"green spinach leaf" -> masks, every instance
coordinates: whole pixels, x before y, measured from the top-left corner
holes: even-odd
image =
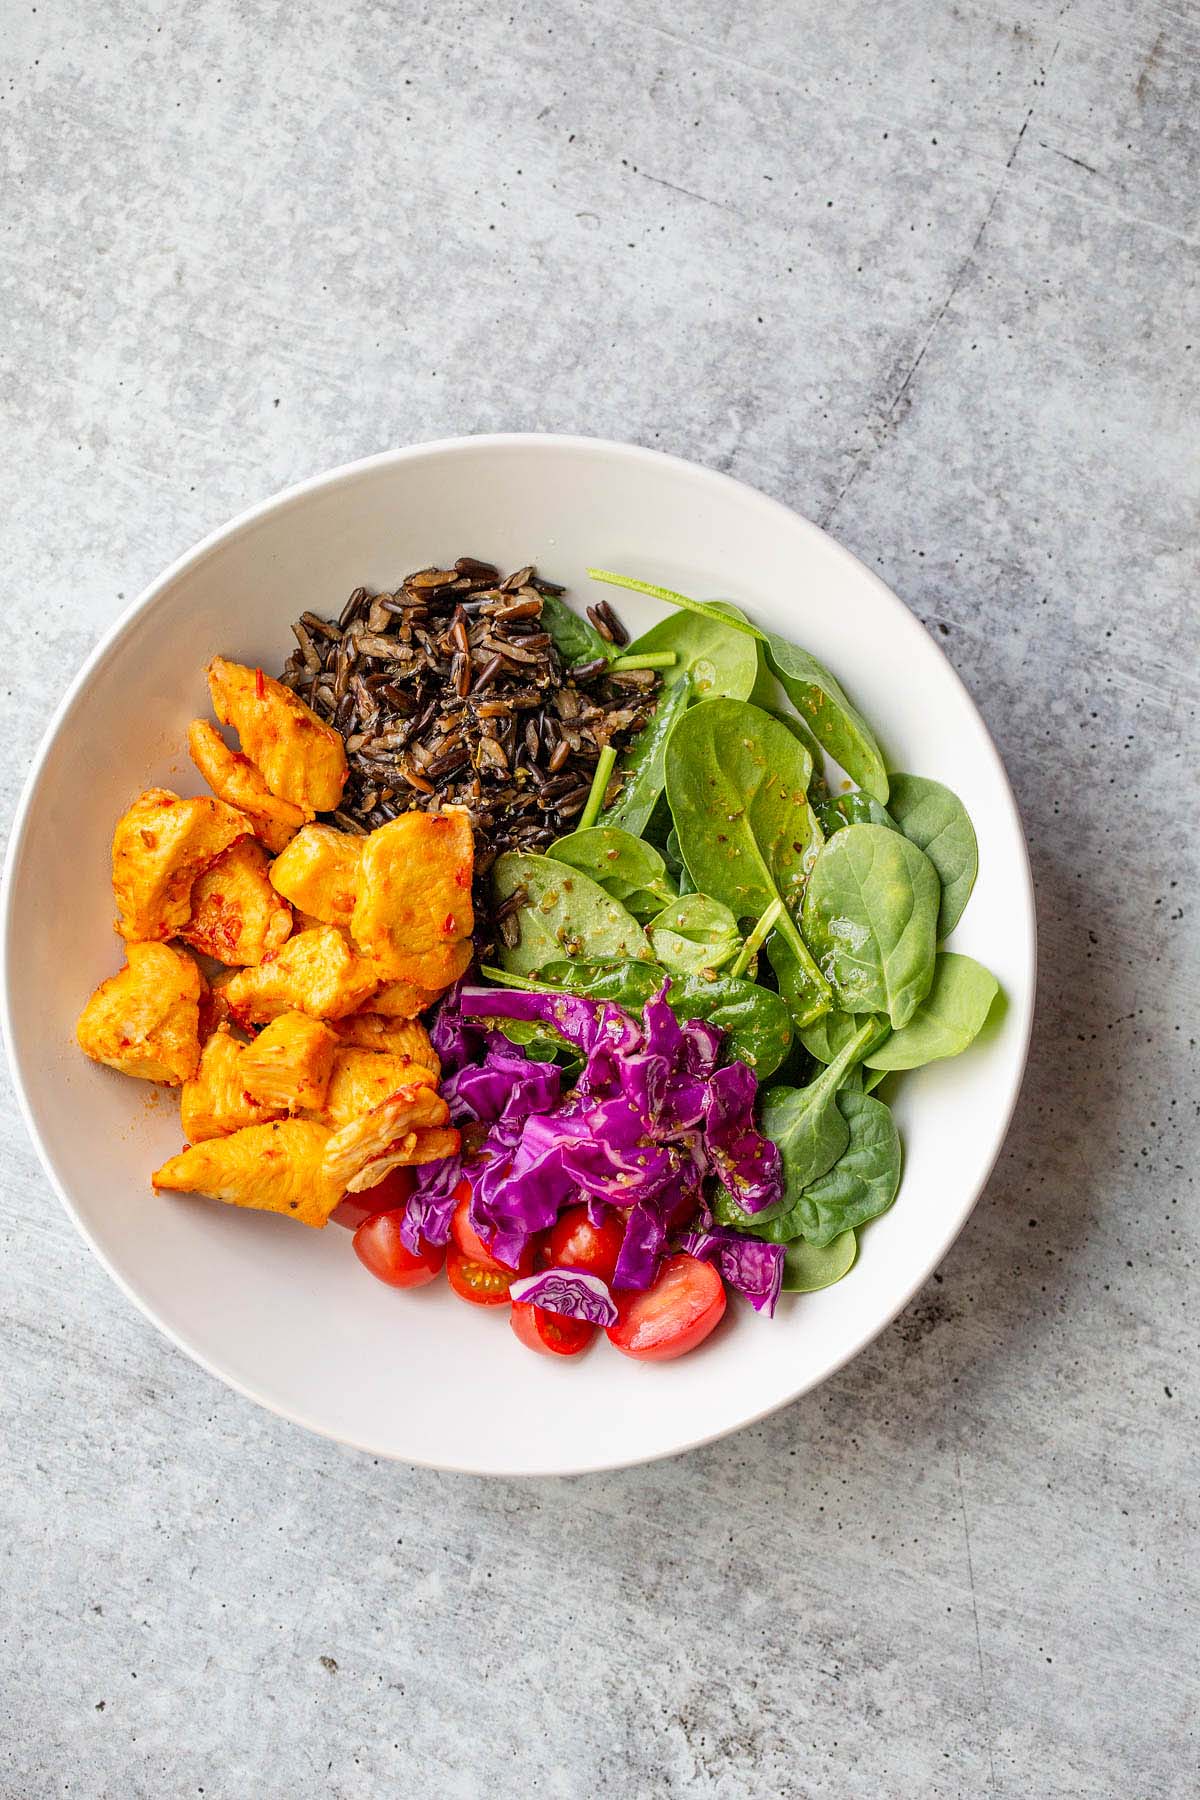
[[[966,1049],[982,1029],[1000,987],[995,977],[984,966],[963,954],[941,951],[937,954],[933,981],[929,991],[907,1022],[873,1050],[866,1059],[869,1067],[885,1071],[912,1069],[940,1059],[954,1056]]]
[[[641,928],[629,912],[583,872],[547,856],[509,851],[499,856],[493,870],[493,893],[497,904],[523,889],[524,899],[513,915],[521,935],[516,946],[502,945],[498,953],[501,967],[515,974],[532,974],[549,961],[576,957],[649,960],[651,955]]]
[[[772,1225],[779,1242],[800,1235],[817,1248],[827,1247],[846,1230],[854,1229],[886,1210],[894,1200],[900,1181],[902,1159],[899,1136],[888,1106],[871,1095],[846,1091],[839,1094],[837,1103],[848,1131],[848,1145],[835,1163],[807,1187],[789,1211]]]
[[[643,834],[664,788],[664,762],[667,745],[677,722],[685,713],[691,697],[690,676],[668,685],[660,694],[654,713],[622,756],[620,767],[624,780],[618,799],[602,816],[603,825],[621,827],[637,838]]]
[[[784,1291],[801,1293],[814,1292],[834,1284],[848,1273],[854,1262],[857,1251],[857,1239],[854,1230],[847,1230],[831,1240],[826,1246],[818,1247],[802,1239],[795,1239],[786,1245],[782,1286]]]
[[[620,828],[606,825],[574,832],[556,841],[551,847],[552,858],[580,870],[636,915],[636,908],[630,905],[631,897],[643,892],[658,899],[655,914],[675,896],[675,889],[668,878],[663,857],[652,845]]]
[[[843,1011],[887,1013],[893,1028],[906,1024],[932,984],[940,887],[934,867],[920,849],[899,833],[872,824],[854,824],[837,831],[824,845],[813,868],[804,897],[803,924],[805,936]]]
[[[568,666],[581,661],[593,661],[599,657],[609,662],[621,653],[618,647],[602,638],[589,621],[556,596],[544,594],[541,615],[541,626],[551,637],[564,663]]]
[[[684,861],[699,890],[722,901],[738,919],[756,919],[777,897],[784,903],[777,934],[785,940],[797,970],[790,994],[799,1024],[818,1015],[830,1005],[829,989],[788,909],[798,903],[808,867],[822,837],[806,797],[811,761],[801,745],[779,722],[744,702],[719,700],[703,703],[684,715],[671,735],[666,754],[666,788]]]
[[[652,920],[648,928],[649,941],[657,961],[673,975],[690,975],[717,970],[737,954],[741,941],[736,920],[729,908],[705,894],[697,892],[675,899]]]
[[[955,794],[939,782],[907,773],[893,776],[889,804],[892,816],[902,833],[926,853],[937,872],[942,888],[937,935],[940,942],[950,934],[965,908],[978,872],[978,851],[975,833],[965,807]]]
[[[838,1089],[879,1036],[880,1028],[875,1020],[866,1020],[832,1063],[805,1088],[774,1087],[766,1091],[761,1108],[761,1130],[778,1145],[782,1161],[785,1194],[776,1207],[753,1215],[754,1226],[790,1212],[798,1204],[804,1191],[838,1162],[850,1139],[849,1127],[838,1105]]]
[[[887,810],[872,796],[860,789],[836,795],[817,807],[818,818],[826,838],[848,824],[863,823],[875,824],[893,830],[900,830]]]
[[[631,656],[672,650],[679,660],[662,674],[664,687],[690,678],[693,695],[702,700],[722,696],[747,699],[755,682],[758,659],[756,641],[741,631],[724,626],[718,619],[679,611],[659,621],[621,653]],[[732,614],[741,617],[736,608],[729,608]]]
[[[888,798],[889,784],[881,752],[865,719],[856,710],[832,675],[810,654],[774,633],[765,634],[767,663],[787,695],[820,744],[860,786],[884,803]]]

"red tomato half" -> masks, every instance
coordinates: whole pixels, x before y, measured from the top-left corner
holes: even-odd
[[[590,1222],[586,1205],[567,1208],[560,1216],[549,1234],[549,1266],[574,1268],[597,1276],[608,1284],[613,1278],[624,1235],[624,1226],[610,1213],[599,1227]]]
[[[397,1288],[413,1288],[423,1286],[435,1280],[443,1265],[446,1253],[442,1247],[430,1245],[421,1239],[419,1253],[413,1254],[401,1240],[399,1229],[405,1212],[400,1208],[374,1214],[363,1222],[354,1233],[353,1247],[363,1265],[382,1282]]]
[[[579,1354],[592,1342],[597,1328],[588,1322],[553,1313],[530,1302],[513,1302],[511,1314],[512,1329],[521,1343],[533,1350],[546,1355],[569,1356]]]
[[[452,1290],[461,1298],[475,1305],[486,1306],[502,1305],[508,1301],[511,1282],[518,1278],[518,1271],[506,1269],[494,1261],[488,1266],[465,1256],[455,1245],[451,1245],[446,1254],[446,1273]]]
[[[532,1247],[527,1248],[515,1270],[492,1254],[469,1221],[470,1189],[467,1183],[461,1183],[454,1191],[457,1196],[462,1189],[463,1197],[459,1198],[451,1223],[451,1236],[454,1244],[465,1259],[486,1269],[501,1270],[510,1275],[530,1273],[533,1265]]]
[[[726,1298],[722,1280],[715,1268],[685,1253],[666,1258],[653,1285],[645,1291],[614,1295],[618,1311],[617,1322],[606,1329],[609,1339],[619,1351],[637,1360],[666,1360],[685,1354],[704,1340],[716,1326],[725,1312]]]
[[[330,1216],[330,1220],[353,1231],[363,1222],[377,1213],[403,1208],[411,1194],[414,1180],[411,1170],[401,1167],[392,1170],[380,1183],[360,1193],[346,1193]]]

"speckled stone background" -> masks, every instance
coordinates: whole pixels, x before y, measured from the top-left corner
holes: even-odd
[[[6,1088],[0,1231],[0,1792],[11,1797],[505,1795],[1183,1797],[1197,1793],[1196,859],[1198,8],[1184,0],[905,0],[662,0],[658,6],[223,0],[8,0],[0,36],[0,455],[6,817],[53,699],[121,605],[200,534],[288,481],[389,444],[498,428],[576,429],[667,448],[731,471],[824,523],[883,574],[934,632],[986,712],[1028,820],[1042,929],[1041,1006],[1025,1098],[994,1180],[945,1266],[893,1329],[824,1389],[755,1429],[670,1464],[571,1483],[487,1483],[378,1465],[276,1422],[192,1366],[141,1319],[90,1257],[50,1194]]]

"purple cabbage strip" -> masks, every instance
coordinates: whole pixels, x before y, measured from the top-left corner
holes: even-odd
[[[547,1311],[603,1327],[616,1323],[618,1314],[607,1285],[598,1277],[578,1270],[554,1267],[513,1283],[509,1292],[514,1303],[532,1303]]]
[[[746,1237],[720,1226],[707,1231],[685,1233],[679,1241],[680,1250],[714,1264],[727,1284],[744,1295],[755,1309],[773,1315],[780,1294],[784,1268],[785,1246]]]
[[[454,1192],[466,1172],[463,1155],[455,1155],[438,1161],[418,1165],[414,1171],[416,1186],[406,1206],[400,1228],[400,1240],[414,1254],[419,1254],[421,1238],[433,1245],[443,1245],[448,1241],[455,1204]]]
[[[780,1200],[783,1193],[782,1163],[778,1145],[758,1132],[752,1113],[758,1082],[747,1064],[737,1061],[715,1071],[710,1078],[705,1102],[704,1133],[709,1165],[745,1212],[756,1213]]]

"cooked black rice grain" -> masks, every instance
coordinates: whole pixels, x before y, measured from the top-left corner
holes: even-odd
[[[280,677],[345,738],[350,773],[334,823],[346,830],[369,831],[406,810],[463,807],[474,825],[476,874],[482,878],[504,849],[542,850],[567,831],[586,803],[600,748],[623,749],[654,711],[660,677],[650,670],[611,674],[604,658],[567,670],[541,620],[542,596],[565,592],[529,564],[502,578],[495,565],[462,556],[452,566],[414,571],[388,594],[356,588],[335,620],[305,612],[293,628],[298,643]],[[629,635],[610,606],[605,601],[587,610],[599,634],[615,646],[627,644]],[[475,886],[483,947],[492,941],[485,880]]]

